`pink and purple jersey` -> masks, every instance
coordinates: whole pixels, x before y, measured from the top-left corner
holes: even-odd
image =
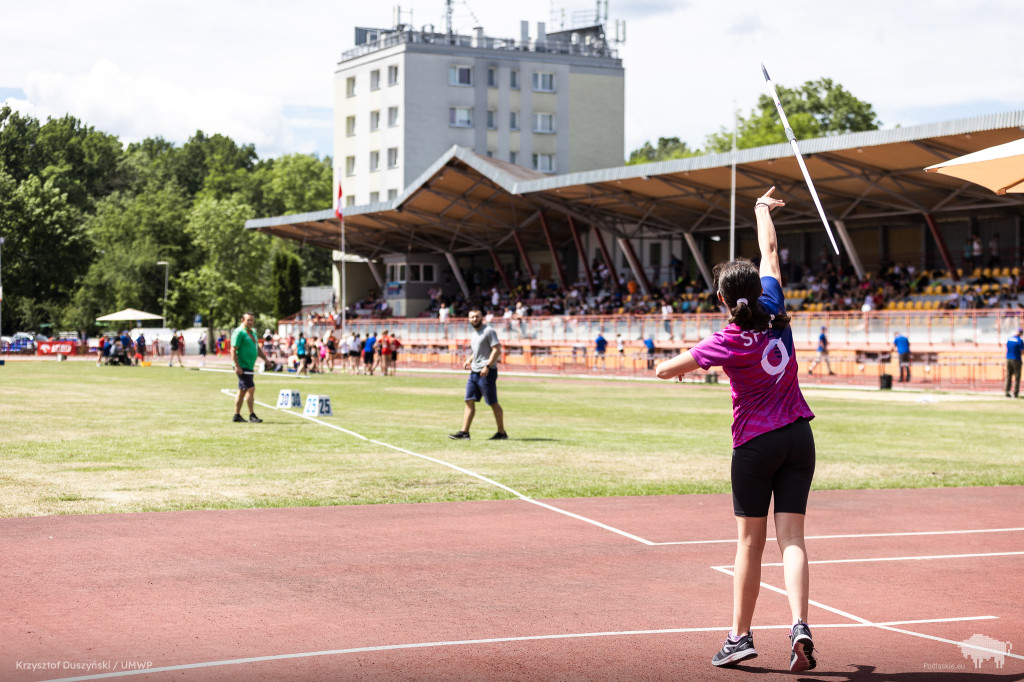
[[[732,428],[733,446],[737,447],[757,436],[790,424],[800,418],[813,419],[814,416],[803,397],[798,384],[798,369],[794,349],[792,332],[789,327],[782,331],[745,331],[734,323],[704,339],[689,351],[701,368],[706,370],[713,366],[720,366],[729,378],[732,394],[734,420]],[[779,281],[772,277],[761,277],[763,291],[758,303],[768,312],[774,314],[785,310],[784,298]]]

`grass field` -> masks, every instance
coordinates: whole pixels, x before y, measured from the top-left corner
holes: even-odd
[[[497,488],[443,466],[373,444],[270,408],[256,408],[263,425],[231,423],[232,400],[220,390],[235,387],[233,375],[165,368],[96,368],[91,362],[9,362],[0,369],[0,516],[498,499],[510,496]],[[480,405],[471,442],[450,441],[445,435],[458,429],[462,412],[463,374],[408,374],[395,377],[328,376],[302,381],[271,375],[257,376],[257,401],[273,404],[281,387],[330,395],[335,415],[324,420],[367,436],[467,468],[536,498],[728,492],[731,411],[728,387],[655,382],[503,377],[498,385],[511,441],[487,442],[495,426],[488,407]],[[815,390],[805,392],[817,418],[813,423],[818,453],[815,489],[1008,485],[1024,485],[1024,457],[1021,452],[1023,402],[968,395]]]

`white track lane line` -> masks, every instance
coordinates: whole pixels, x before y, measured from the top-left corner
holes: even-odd
[[[902,629],[887,623],[876,623],[855,615],[813,600],[808,600],[809,604],[843,617],[848,618],[863,625],[878,628],[884,630],[959,646],[965,643],[939,637]],[[972,644],[972,648],[991,653],[1008,656],[1019,659],[1024,661],[1024,656],[982,647],[976,647]],[[761,586],[784,596],[788,596],[786,590],[768,584],[760,581]],[[711,566],[712,569],[733,577],[734,575],[730,568],[721,566]]]
[[[1024,532],[1024,527],[1016,528],[981,529],[943,531],[916,531],[881,533],[846,534],[806,536],[804,540],[841,539],[851,539],[885,537],[929,536],[1007,532]],[[724,540],[704,540],[655,542],[650,543],[655,546],[672,545],[712,544],[723,543],[736,543],[736,538]],[[765,539],[770,542],[778,540],[777,538],[772,537]]]
[[[186,664],[145,669],[139,669],[53,679],[43,682],[74,682],[214,667],[317,657],[411,649],[534,641],[604,637],[636,636],[727,631],[729,626],[678,628],[649,630],[576,633],[432,642],[387,645],[263,656]],[[996,619],[992,616],[971,616],[969,617],[895,621],[884,623],[851,623],[815,624],[815,629],[873,627],[915,624],[975,621]],[[759,625],[758,630],[789,630],[791,625]]]
[[[324,422],[314,417],[278,408],[272,405],[255,401],[260,406],[295,416],[347,434],[368,442],[429,461],[455,470],[505,491],[521,500],[584,522],[646,545],[654,544],[643,538],[594,520],[556,507],[529,497],[501,483],[477,473],[454,464],[432,457],[420,454],[404,448],[366,437],[348,429]],[[228,389],[221,389],[225,395],[234,396],[235,392]]]

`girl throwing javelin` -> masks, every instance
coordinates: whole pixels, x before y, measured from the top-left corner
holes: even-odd
[[[681,378],[686,372],[719,365],[730,379],[733,407],[731,482],[738,537],[734,579],[734,606],[732,632],[721,650],[712,659],[713,666],[731,666],[757,656],[750,628],[760,584],[761,560],[766,541],[768,508],[773,495],[776,533],[783,558],[786,589],[794,623],[790,633],[790,671],[799,672],[816,667],[810,630],[806,622],[808,610],[808,565],[803,534],[807,501],[815,465],[815,445],[809,422],[814,416],[800,392],[790,319],[785,310],[775,229],[770,212],[785,203],[772,197],[773,186],[754,204],[761,259],[759,270],[748,260],[742,258],[714,267],[718,299],[730,310],[729,324],[687,351],[657,366],[657,376],[662,379]]]

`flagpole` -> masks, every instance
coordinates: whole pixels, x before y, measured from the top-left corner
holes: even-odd
[[[729,261],[735,260],[735,239],[736,217],[736,178],[737,134],[737,113],[735,99],[733,105],[734,123],[733,127],[731,157],[731,189],[730,212],[730,229],[729,252]]]
[[[347,256],[345,252],[345,227],[342,202],[343,196],[342,186],[340,178],[340,168],[337,171],[339,177],[335,213],[340,222],[341,232],[341,285],[340,289],[341,297],[341,324],[343,333],[347,333],[347,310],[346,266]]]

